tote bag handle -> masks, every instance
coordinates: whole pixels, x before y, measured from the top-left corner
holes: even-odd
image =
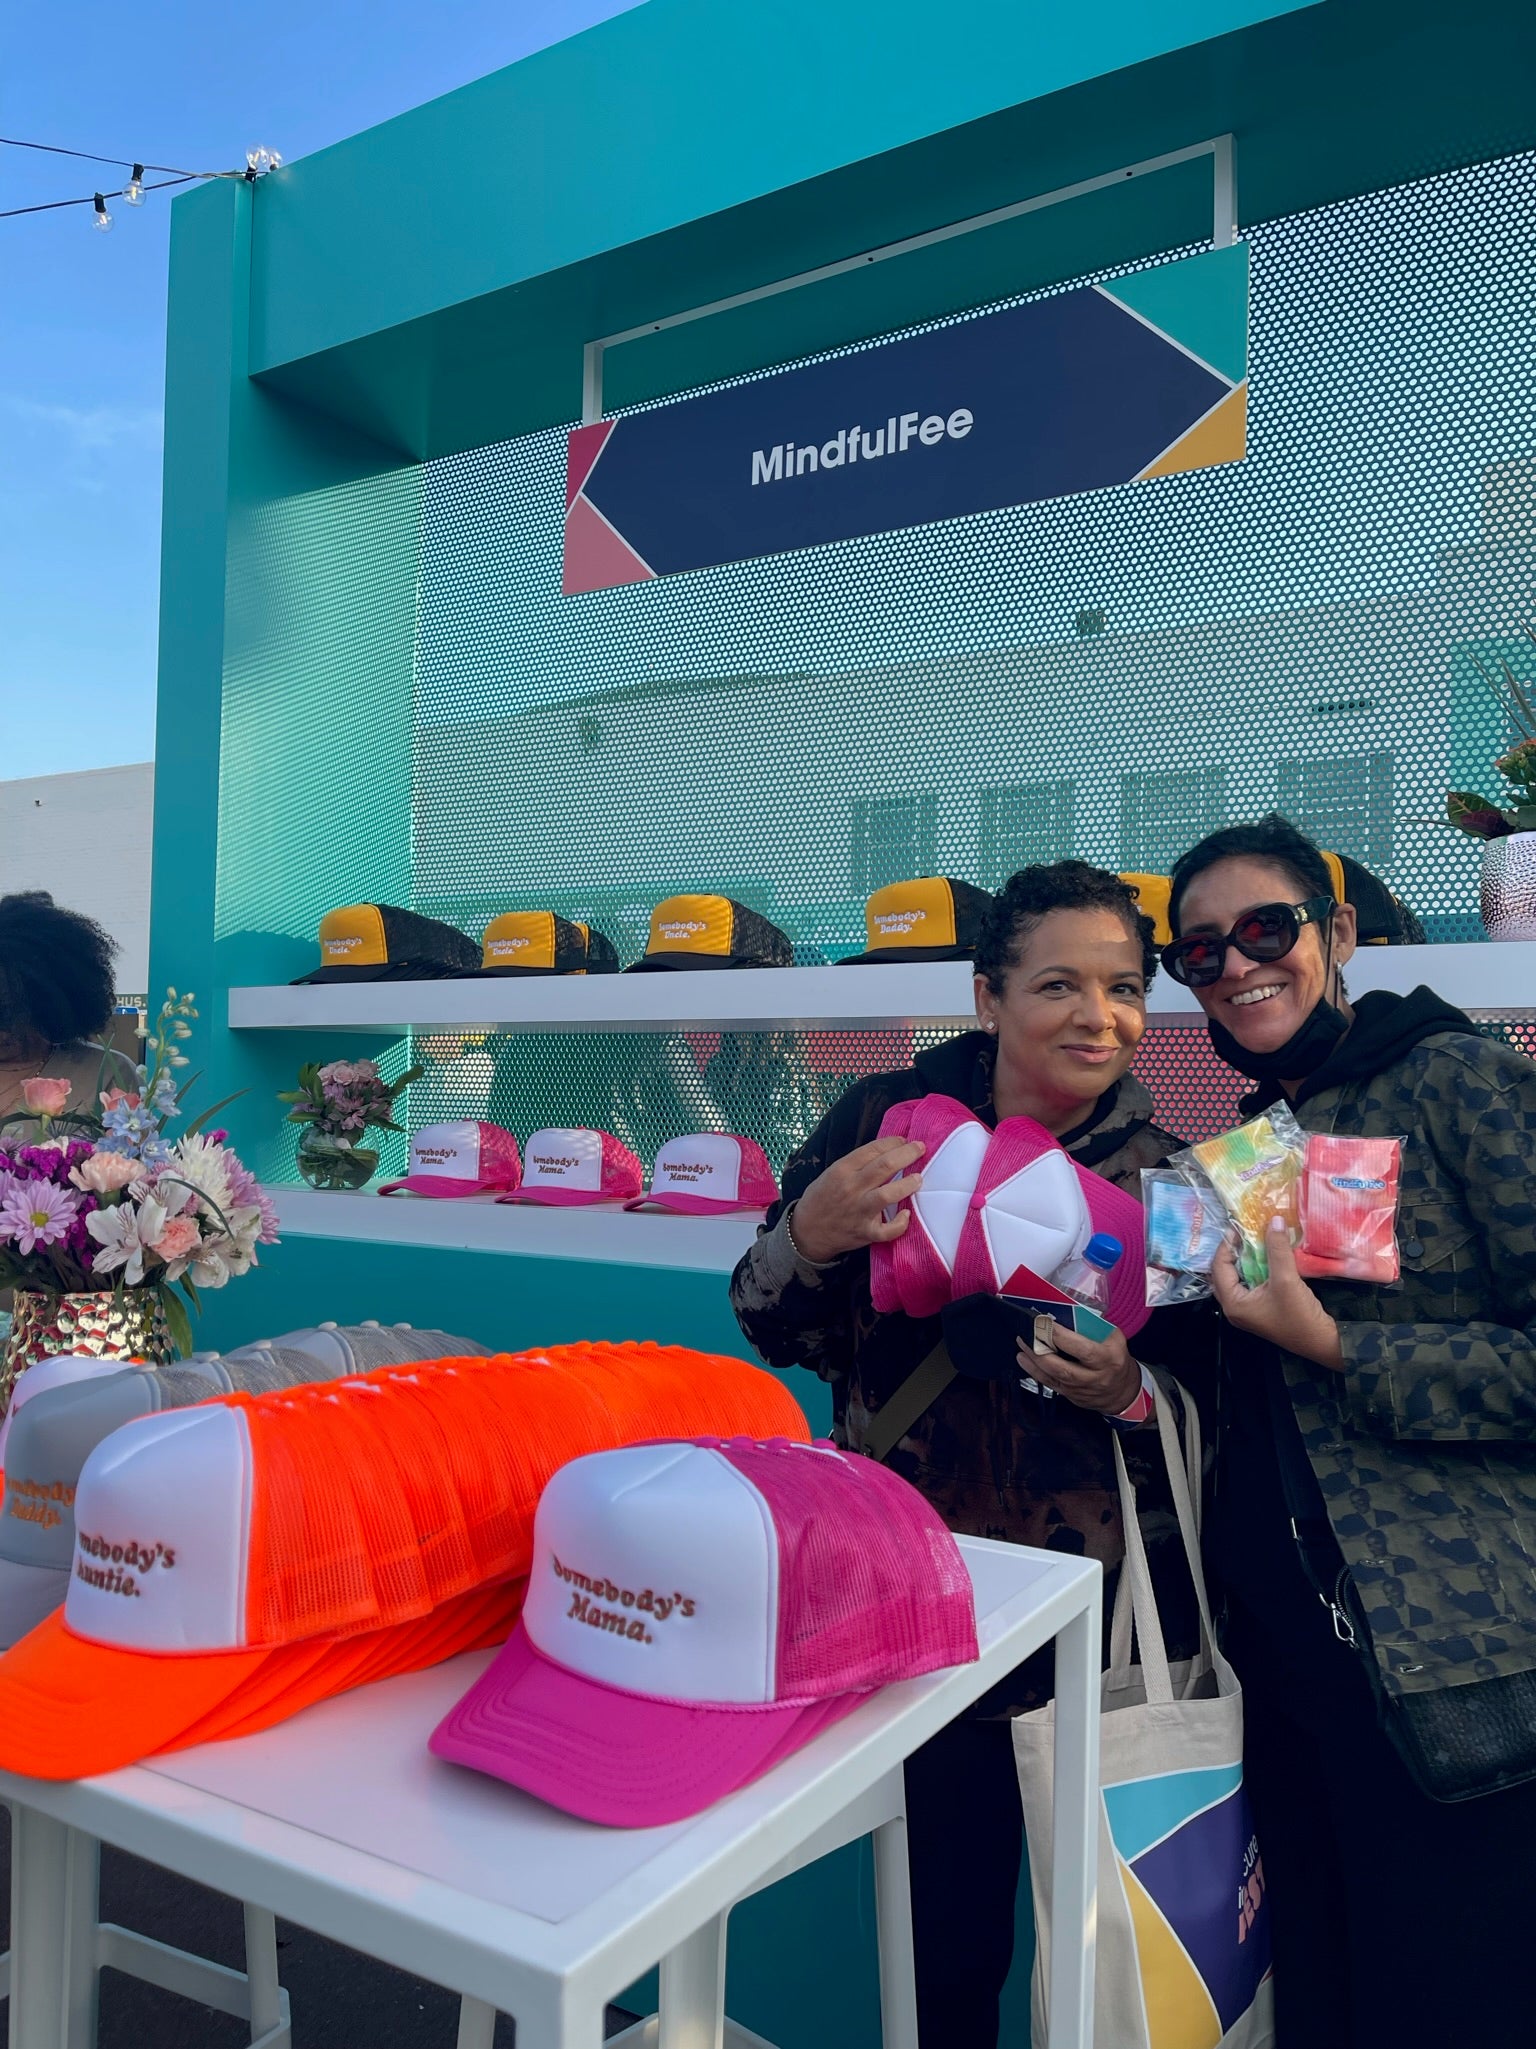
[[[1168,1704],[1174,1699],[1169,1665],[1133,1489],[1119,1437],[1115,1432],[1114,1449],[1126,1553],[1112,1619],[1109,1675],[1110,1691],[1126,1687],[1130,1677],[1133,1621],[1147,1700],[1154,1704]],[[1171,1493],[1200,1614],[1202,1635],[1199,1669],[1220,1663],[1202,1567],[1199,1541],[1202,1446],[1198,1412],[1186,1391],[1180,1388],[1185,1414],[1185,1445],[1181,1448],[1170,1402],[1154,1380],[1153,1391],[1161,1445]]]

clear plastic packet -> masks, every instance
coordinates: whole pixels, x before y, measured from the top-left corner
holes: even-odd
[[[1272,1218],[1283,1218],[1292,1245],[1298,1245],[1301,1237],[1299,1195],[1305,1165],[1307,1137],[1287,1105],[1277,1104],[1245,1124],[1175,1155],[1170,1164],[1180,1166],[1190,1163],[1211,1182],[1239,1236],[1238,1268],[1245,1285],[1255,1287],[1268,1278],[1266,1234]]]
[[[1366,1138],[1336,1133],[1312,1133],[1307,1136],[1305,1163],[1300,1189],[1301,1240],[1297,1252],[1298,1270],[1308,1278],[1342,1278],[1391,1285],[1401,1278],[1396,1226],[1402,1145],[1400,1137]]]
[[[1146,1297],[1149,1306],[1156,1307],[1205,1299],[1211,1292],[1208,1276],[1214,1256],[1229,1232],[1228,1216],[1217,1192],[1203,1174],[1167,1167],[1141,1170],[1142,1199],[1145,1211]]]

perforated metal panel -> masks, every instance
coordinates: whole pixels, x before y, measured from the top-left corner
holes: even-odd
[[[1072,851],[1116,869],[1158,869],[1209,826],[1276,806],[1386,876],[1437,939],[1476,938],[1477,845],[1436,824],[1448,785],[1490,786],[1504,729],[1473,660],[1527,654],[1519,629],[1536,615],[1536,399],[1528,332],[1536,275],[1536,160],[1522,155],[1252,229],[1249,454],[1241,464],[575,598],[559,595],[565,435],[545,433],[431,464],[425,476],[414,743],[415,903],[476,933],[494,911],[547,905],[597,924],[635,959],[653,902],[676,889],[723,889],[787,928],[803,961],[835,957],[862,944],[862,896],[890,877],[927,868],[994,884],[1019,863]],[[850,1074],[900,1062],[909,1046],[851,1035],[733,1040],[727,1053],[684,1037],[490,1042],[436,1062],[412,1115],[489,1106],[521,1131],[545,1121],[629,1122],[643,1152],[675,1130],[716,1122],[764,1137],[776,1158]],[[1238,1088],[1188,1033],[1155,1033],[1142,1058],[1173,1127],[1188,1135],[1228,1120]]]

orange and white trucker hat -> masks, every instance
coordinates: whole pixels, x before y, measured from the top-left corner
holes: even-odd
[[[940,876],[910,879],[885,885],[867,898],[865,913],[867,943],[865,952],[845,958],[840,964],[876,964],[973,958],[981,937],[984,918],[995,899],[986,891],[958,879]]]
[[[411,1136],[409,1171],[405,1177],[382,1184],[377,1192],[384,1197],[403,1191],[419,1196],[462,1199],[490,1192],[501,1193],[516,1189],[521,1179],[521,1162],[516,1137],[500,1125],[476,1120],[455,1120],[423,1127]]]
[[[771,1374],[740,1361],[645,1344],[563,1346],[536,1353],[385,1368],[365,1376],[254,1397],[240,1393],[125,1424],[87,1457],[76,1490],[73,1558],[66,1601],[0,1659],[0,1767],[50,1780],[94,1775],[166,1750],[256,1731],[349,1687],[503,1642],[521,1607],[537,1500],[556,1469],[587,1452],[701,1429],[806,1438],[800,1406]]]
[[[788,935],[761,914],[725,896],[710,894],[681,894],[661,901],[652,912],[646,954],[624,972],[680,971],[792,966],[794,961],[794,946]]]

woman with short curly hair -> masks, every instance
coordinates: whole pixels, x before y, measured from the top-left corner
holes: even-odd
[[[0,1120],[13,1119],[22,1108],[25,1082],[39,1076],[67,1079],[71,1086],[69,1110],[94,1111],[99,1088],[134,1085],[132,1063],[98,1043],[110,1025],[114,1004],[114,942],[92,919],[57,905],[46,891],[25,891],[0,897]],[[25,1125],[5,1122],[3,1136],[12,1141],[25,1134]]]
[[[937,1093],[957,1100],[988,1124],[1024,1115],[1044,1126],[1076,1161],[1140,1197],[1140,1169],[1158,1165],[1181,1143],[1156,1127],[1149,1093],[1129,1071],[1146,1025],[1146,992],[1155,970],[1154,929],[1125,880],[1072,859],[1015,873],[989,907],[975,956],[976,1029],[919,1054],[911,1067],[854,1082],[785,1168],[782,1198],[732,1277],[732,1303],[743,1332],[771,1366],[807,1365],[831,1384],[837,1441],[868,1449],[882,1410],[941,1342],[941,1319],[877,1313],[871,1297],[870,1245],[900,1235],[909,1218],[896,1207],[919,1186],[922,1146],[878,1131],[892,1105]],[[1188,1632],[1190,1593],[1154,1426],[1145,1459],[1140,1429],[1141,1368],[1118,1331],[1102,1344],[1063,1330],[1060,1357],[1029,1359],[1028,1374],[1063,1399],[1046,1400],[1015,1375],[1002,1382],[959,1370],[887,1456],[956,1531],[1094,1557],[1113,1571],[1123,1554],[1110,1418],[1121,1420],[1164,1612]],[[1008,1719],[1050,1697],[1051,1655],[1033,1659],[907,1764],[907,1802],[921,2039],[953,2049],[990,2049],[998,2034],[999,1998],[1010,1964],[1023,1829]]]

